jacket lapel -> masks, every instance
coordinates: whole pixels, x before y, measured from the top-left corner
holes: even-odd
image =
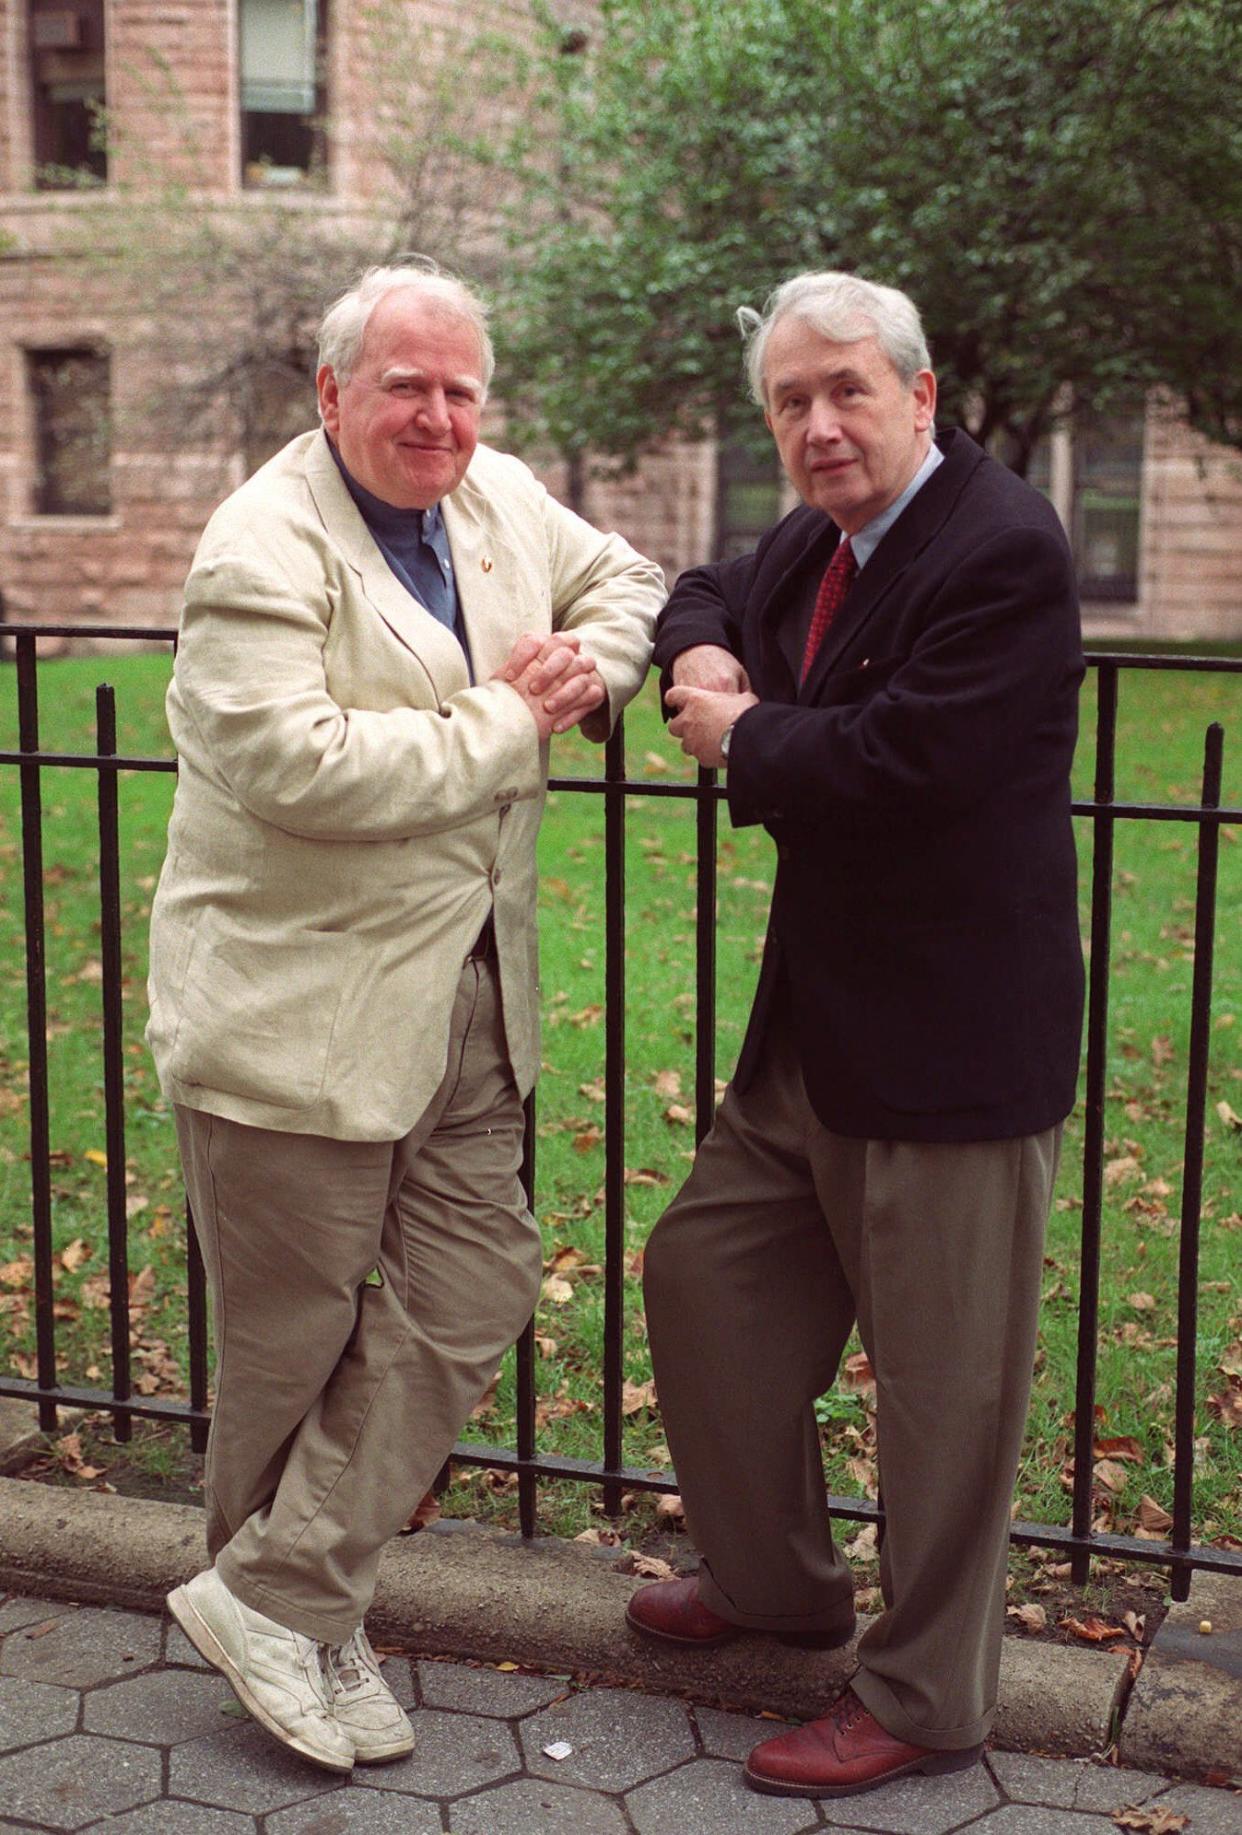
[[[421,662],[441,699],[469,685],[465,659],[456,637],[412,596],[392,571],[370,533],[344,483],[323,433],[318,433],[308,453],[306,471],[308,484],[326,530],[359,577],[362,593],[389,629]]]
[[[968,437],[951,429],[938,441],[945,456],[944,463],[937,467],[888,531],[856,579],[824,639],[811,670],[798,692],[798,701],[814,701],[825,678],[848,649],[858,641],[891,590],[942,528],[966,480],[985,455]]]
[[[453,557],[457,590],[475,677],[479,683],[487,680],[506,662],[518,631],[525,595],[523,582],[514,577],[515,561],[511,542],[506,542],[488,508],[487,499],[467,474],[455,492],[442,500],[441,509]]]

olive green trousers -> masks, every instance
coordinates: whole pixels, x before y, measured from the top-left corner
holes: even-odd
[[[414,1131],[397,1143],[348,1142],[254,1128],[179,1106],[177,1126],[186,1181],[210,1287],[216,1354],[216,1394],[205,1476],[209,1553],[228,1589],[250,1607],[313,1639],[340,1644],[359,1624],[371,1599],[381,1547],[407,1520],[431,1484],[508,1346],[531,1317],[541,1273],[541,1241],[520,1187],[524,1112],[507,1066],[494,962],[469,960],[457,988],[446,1077]],[[418,1049],[395,1029],[387,1050]]]
[[[882,1610],[859,1642],[855,1690],[882,1725],[902,1740],[937,1749],[967,1748],[985,1738],[995,1709],[1011,1504],[1032,1378],[1045,1225],[1059,1153],[1060,1128],[1031,1138],[961,1145],[853,1139],[830,1133],[811,1111],[792,1042],[778,1023],[746,1094],[729,1089],[688,1181],[653,1232],[644,1261],[647,1316],[660,1407],[690,1530],[701,1553],[700,1595],[713,1610],[744,1627],[784,1631],[848,1629],[852,1621],[852,1576],[832,1538],[813,1401],[830,1388],[855,1321],[875,1374],[879,1482],[886,1521],[881,1557]]]

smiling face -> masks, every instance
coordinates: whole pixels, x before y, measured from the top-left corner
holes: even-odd
[[[902,493],[929,450],[936,395],[935,375],[925,369],[906,385],[874,335],[846,343],[829,340],[806,322],[789,315],[773,326],[764,355],[764,380],[768,405],[765,415],[787,475],[805,501],[829,514],[848,535],[858,532]]]
[[[342,385],[329,365],[319,367],[317,385],[323,423],[351,476],[375,496],[393,507],[427,509],[458,486],[477,445],[485,391],[478,334],[472,324],[443,303],[405,287],[385,295],[372,310],[353,372]]]

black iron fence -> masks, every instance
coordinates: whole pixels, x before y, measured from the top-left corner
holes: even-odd
[[[1196,1541],[1194,1508],[1197,1293],[1219,843],[1222,825],[1242,822],[1242,808],[1221,806],[1224,729],[1214,722],[1206,729],[1199,801],[1195,804],[1117,802],[1115,792],[1118,681],[1122,670],[1242,673],[1242,659],[1096,654],[1088,658],[1097,681],[1093,797],[1073,806],[1091,824],[1092,885],[1073,1494],[1070,1524],[1014,1522],[1012,1541],[1061,1552],[1081,1585],[1094,1555],[1167,1567],[1174,1598],[1185,1599],[1194,1569],[1242,1576],[1242,1552]],[[120,772],[174,772],[175,760],[118,755],[114,690],[103,684],[96,691],[96,750],[76,755],[39,750],[38,639],[104,637],[122,642],[175,641],[173,629],[41,625],[0,627],[17,668],[18,750],[0,752],[0,765],[16,769],[20,777],[29,1061],[29,1135],[36,1329],[35,1378],[0,1372],[0,1395],[36,1403],[41,1429],[54,1432],[60,1407],[110,1412],[118,1439],[128,1439],[135,1416],[184,1423],[201,1451],[209,1422],[206,1291],[192,1220],[187,1218],[190,1393],[186,1399],[135,1394],[131,1376],[125,1161],[118,782]],[[1104,1178],[1108,1019],[1116,826],[1133,821],[1186,824],[1195,830],[1197,871],[1180,1234],[1172,1527],[1166,1540],[1146,1540],[1092,1528],[1096,1366]],[[88,770],[97,773],[103,1082],[105,1099],[112,1381],[108,1390],[57,1382],[47,1033],[42,796],[45,771]],[[700,771],[696,784],[629,780],[621,727],[606,746],[604,777],[552,779],[552,789],[602,797],[605,835],[605,1214],[603,1420],[601,1458],[589,1462],[539,1452],[536,1427],[536,1354],[530,1326],[518,1344],[516,1446],[459,1443],[454,1461],[515,1474],[522,1534],[535,1535],[539,1483],[571,1479],[601,1488],[606,1512],[619,1512],[623,1491],[675,1491],[675,1479],[622,1464],[623,1372],[626,799],[633,797],[692,798],[697,808],[695,1138],[704,1135],[715,1111],[715,926],[718,805],[723,794],[714,772]],[[832,1515],[865,1523],[882,1519],[882,1506],[864,1497],[831,1496]],[[536,1177],[532,1100],[524,1177],[533,1203]]]

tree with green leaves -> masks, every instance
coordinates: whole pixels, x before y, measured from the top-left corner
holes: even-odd
[[[734,311],[800,268],[849,268],[909,291],[922,308],[941,381],[943,413],[999,447],[1019,470],[1060,415],[1134,401],[1161,384],[1183,401],[1193,423],[1213,438],[1242,445],[1242,25],[1240,0],[1060,0],[1049,8],[1002,0],[602,0],[588,31],[567,32],[548,9],[533,74],[537,103],[500,158],[523,178],[502,298],[502,389],[516,428],[565,450],[587,447],[627,462],[673,431],[692,434],[737,420],[742,392]]]

